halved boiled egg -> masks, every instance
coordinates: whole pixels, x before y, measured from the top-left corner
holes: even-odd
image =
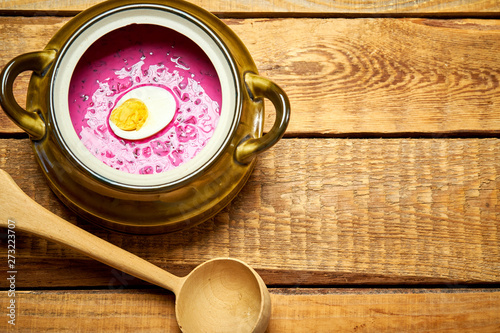
[[[109,126],[114,134],[121,138],[129,140],[138,140],[146,138],[157,133],[167,126],[173,120],[177,106],[176,100],[170,92],[162,87],[152,86],[143,86],[134,89],[123,95],[117,102],[111,113],[109,120]]]

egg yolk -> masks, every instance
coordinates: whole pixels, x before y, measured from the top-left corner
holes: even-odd
[[[122,130],[127,131],[139,130],[144,124],[148,116],[148,111],[146,105],[140,100],[136,98],[132,98],[127,100],[122,104],[118,107],[113,110],[110,116],[110,121],[114,123],[116,126]]]

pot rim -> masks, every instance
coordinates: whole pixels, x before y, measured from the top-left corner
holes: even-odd
[[[197,11],[189,12],[165,4],[149,3],[130,3],[99,11],[96,15],[88,11],[89,17],[72,33],[62,46],[53,67],[54,71],[50,81],[48,122],[53,126],[54,137],[66,153],[71,162],[79,169],[100,183],[113,188],[127,191],[146,191],[178,188],[204,174],[209,169],[231,144],[232,138],[240,121],[242,109],[239,72],[230,50],[216,31],[211,28],[209,22],[203,21],[213,16],[201,8]],[[67,92],[74,68],[85,51],[102,36],[114,30],[132,24],[156,24],[173,30],[193,40],[205,53],[216,69],[221,85],[222,94],[221,117],[213,136],[205,147],[192,159],[174,169],[159,174],[143,175],[131,174],[111,168],[92,155],[82,143],[72,125],[68,127],[69,110]],[[56,95],[65,97],[57,99]],[[59,126],[60,121],[64,126]],[[70,72],[70,76],[64,74]]]

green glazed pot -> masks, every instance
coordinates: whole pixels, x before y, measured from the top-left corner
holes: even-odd
[[[101,226],[122,232],[148,234],[177,231],[200,223],[212,217],[230,202],[244,186],[254,166],[256,155],[271,147],[283,136],[289,121],[290,107],[286,94],[274,83],[258,75],[257,69],[245,46],[225,24],[208,12],[187,2],[174,0],[141,2],[126,0],[103,2],[79,14],[65,25],[49,42],[43,51],[20,55],[8,63],[1,73],[0,104],[9,117],[30,136],[36,157],[51,187],[61,200],[77,213]],[[133,24],[152,24],[172,29],[194,41],[206,54],[216,69],[221,83],[222,97],[221,116],[214,135],[206,146],[189,162],[177,168],[155,175],[129,174],[109,167],[91,155],[78,138],[69,118],[68,103],[68,88],[70,79],[77,62],[88,47],[101,37],[113,30]],[[16,77],[24,71],[33,71],[28,90],[26,110],[19,106],[13,97],[13,84]],[[276,118],[272,129],[263,136],[264,98],[270,99],[276,110]]]

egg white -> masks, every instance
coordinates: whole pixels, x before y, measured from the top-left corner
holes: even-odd
[[[125,94],[119,99],[114,108],[117,108],[129,99],[134,98],[141,100],[146,105],[148,112],[148,116],[144,124],[139,130],[126,131],[117,127],[113,122],[109,121],[109,126],[113,133],[119,137],[128,140],[140,140],[151,136],[157,133],[167,126],[173,119],[177,106],[174,96],[167,90],[163,88],[155,86],[144,86],[133,89]]]

